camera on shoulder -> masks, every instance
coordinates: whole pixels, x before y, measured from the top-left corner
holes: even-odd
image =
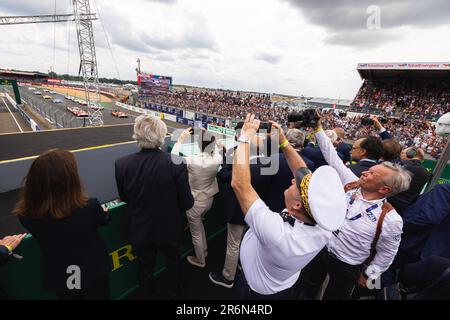
[[[316,113],[316,109],[306,109],[306,110],[299,112],[292,112],[288,114],[288,122],[294,123],[294,127],[298,129],[303,128],[312,127],[312,128],[316,127],[320,118],[319,117]]]
[[[374,125],[374,120],[372,120],[372,119],[368,117],[365,117],[361,119],[361,125],[365,126]]]

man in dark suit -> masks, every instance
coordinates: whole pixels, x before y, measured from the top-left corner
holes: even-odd
[[[166,125],[158,118],[147,116],[139,116],[135,121],[133,137],[141,148],[140,152],[126,156],[117,160],[115,166],[116,181],[120,199],[128,203],[128,213],[130,217],[130,236],[131,244],[136,246],[140,265],[139,282],[142,294],[146,296],[155,289],[153,283],[153,275],[158,249],[165,256],[167,281],[163,293],[163,298],[175,298],[178,292],[181,261],[179,247],[182,242],[183,230],[183,219],[185,212],[193,206],[194,200],[190,189],[186,164],[182,162],[181,158],[162,151],[158,148],[163,144],[167,130]]]
[[[344,141],[345,137],[345,132],[343,128],[338,127],[333,129],[336,133],[338,137],[337,141],[336,142],[336,149],[338,153],[342,154],[344,164],[350,163],[351,159],[351,154],[352,146]]]
[[[381,141],[378,137],[372,136],[368,136],[363,138],[358,139],[353,145],[352,150],[352,160],[358,162],[349,166],[352,171],[357,177],[361,177],[363,171],[367,171],[371,167],[377,164],[379,160],[383,153],[383,146]]]
[[[301,155],[303,159],[306,158],[311,160],[314,164],[315,169],[328,164],[323,156],[323,155],[319,147],[315,147],[307,146],[302,151],[300,155]],[[338,138],[337,133],[332,130],[326,130],[325,132],[328,137],[332,142],[335,147],[336,147],[336,143]],[[344,157],[343,154],[339,152],[338,151],[338,155],[343,161]]]
[[[293,175],[283,152],[279,151],[279,153],[271,156],[272,161],[278,161],[278,171],[272,181],[270,190],[265,201],[266,205],[273,211],[278,212],[282,211],[285,207],[284,196],[284,191],[291,186]],[[315,168],[314,163],[306,157],[301,154],[304,145],[305,135],[300,129],[289,129],[286,133],[286,137],[289,143],[302,158],[310,171],[314,172]]]
[[[395,208],[400,215],[403,215],[404,210],[410,205],[414,203],[420,195],[424,187],[429,181],[432,175],[422,164],[425,155],[423,150],[418,148],[410,147],[402,151],[400,155],[402,161],[401,163],[412,175],[411,185],[409,189],[390,198],[388,200]]]
[[[222,191],[223,199],[226,206],[224,211],[227,224],[227,242],[225,260],[223,270],[209,273],[209,277],[212,282],[227,288],[233,288],[239,259],[240,245],[245,229],[246,225],[242,211],[231,185],[233,156],[235,148],[228,151],[226,157],[218,178],[223,188]],[[253,157],[250,166],[252,184],[264,200],[268,196],[274,177],[273,175],[260,174],[262,169],[270,167],[271,158],[267,157],[257,157],[257,150],[262,149],[256,147],[257,143],[253,140],[252,145],[252,153]]]
[[[403,233],[397,256],[389,269],[382,275],[382,286],[388,286],[396,282],[397,270],[409,263],[413,263],[418,261],[422,261],[433,256],[437,256],[450,259],[450,183],[435,186],[431,191],[423,194],[411,205],[404,210],[403,215]]]

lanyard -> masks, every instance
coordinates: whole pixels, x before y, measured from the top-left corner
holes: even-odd
[[[378,209],[378,204],[375,204],[371,206],[365,210],[368,215],[370,215],[372,211],[376,209],[377,207]],[[349,219],[349,220],[354,221],[362,217],[362,215],[360,212],[359,214]],[[353,203],[351,200],[351,204]]]

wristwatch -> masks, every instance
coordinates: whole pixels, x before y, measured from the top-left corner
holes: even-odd
[[[248,136],[244,135],[240,135],[240,136],[237,141],[240,142],[246,143],[250,143],[250,138]]]

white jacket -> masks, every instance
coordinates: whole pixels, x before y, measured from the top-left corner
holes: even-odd
[[[196,202],[197,201],[205,201],[219,192],[216,176],[219,168],[222,162],[222,157],[219,152],[219,150],[216,145],[212,155],[205,152],[203,152],[197,155],[193,155],[185,157],[189,176],[189,183],[191,188],[191,192]],[[171,153],[178,155],[181,149],[181,144],[176,143],[173,148]]]

